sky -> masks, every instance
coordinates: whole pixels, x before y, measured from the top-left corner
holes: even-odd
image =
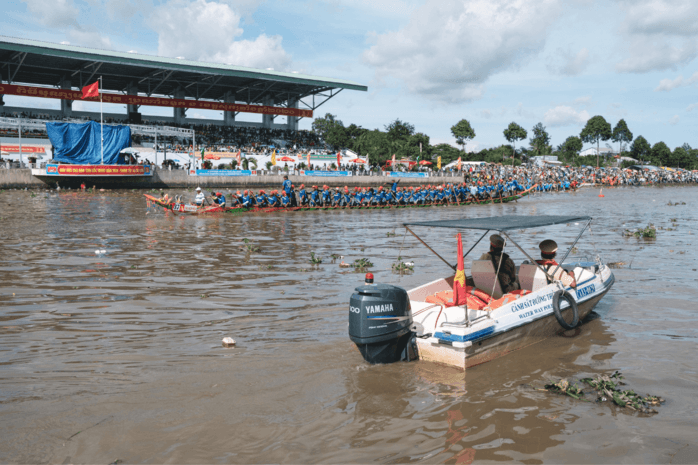
[[[282,0],[14,0],[0,3],[2,35],[59,43],[239,65],[344,79],[368,86],[368,92],[345,90],[316,110],[315,117],[331,112],[346,125],[353,123],[368,129],[381,129],[397,118],[414,125],[416,130],[430,136],[432,144],[445,143],[457,145],[449,129],[461,119],[468,119],[477,135],[468,145],[468,151],[506,144],[502,131],[513,121],[528,130],[540,122],[548,129],[554,147],[580,132],[588,118],[601,114],[612,126],[624,118],[634,137],[642,135],[652,144],[662,141],[673,148],[686,143],[698,148],[698,20],[698,1],[680,0]],[[39,106],[37,99],[5,96],[6,106]],[[75,102],[73,109],[93,109],[90,104]],[[300,129],[310,129],[312,120],[302,119]],[[41,102],[41,106],[59,108],[57,101]],[[142,113],[156,114],[165,110],[143,108]],[[189,109],[188,116],[209,117]],[[262,120],[257,114],[242,119]]]

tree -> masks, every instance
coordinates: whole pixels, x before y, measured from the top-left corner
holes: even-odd
[[[465,153],[465,146],[468,140],[470,140],[474,138],[476,134],[470,124],[466,119],[462,119],[455,125],[451,127],[451,131],[452,135],[456,138],[456,142],[461,145],[464,153]]]
[[[570,136],[561,144],[557,148],[558,151],[562,153],[565,160],[567,161],[576,162],[578,157],[579,153],[583,147],[583,144],[580,138],[575,136]]]
[[[400,119],[396,119],[388,125],[384,126],[389,140],[393,141],[406,140],[413,134],[414,134],[415,128],[414,126],[406,122],[401,121]]]
[[[665,166],[669,163],[671,156],[671,151],[667,145],[661,141],[652,146],[650,154],[653,164],[659,166]]]
[[[430,144],[430,137],[422,133],[415,133],[409,137],[408,142],[408,146],[414,154],[410,154],[410,158],[417,160],[427,159],[425,160],[430,160],[433,148]],[[421,155],[421,159],[420,156],[420,142],[422,146]]]
[[[545,128],[540,122],[535,126],[533,127],[532,132],[533,135],[529,141],[532,148],[539,155],[548,151],[550,141],[550,137]]]
[[[335,124],[330,126],[326,133],[324,138],[325,142],[331,146],[334,150],[338,150],[342,148],[347,146],[350,140],[348,136],[347,131],[343,126],[338,124]]]
[[[619,143],[619,155],[621,154],[623,142],[628,143],[633,140],[633,135],[628,128],[626,122],[621,118],[613,130],[612,135],[612,140]]]
[[[312,124],[312,131],[319,135],[324,140],[329,131],[333,126],[338,125],[343,127],[342,121],[336,119],[336,116],[328,113],[323,117],[315,119]]]
[[[378,130],[373,130],[371,131],[367,131],[358,137],[354,145],[354,150],[359,154],[363,156],[370,156],[369,161],[373,164],[383,165],[392,155],[391,149],[391,145],[387,137],[387,134]]]
[[[527,131],[515,122],[512,122],[503,132],[504,135],[507,141],[513,144],[513,155],[512,166],[516,157],[516,152],[515,145],[516,141],[525,139],[527,136]]]
[[[650,154],[651,146],[643,136],[638,136],[634,141],[630,147],[630,151],[633,157],[641,161],[641,165],[643,159],[647,160]]]
[[[434,160],[441,155],[442,165],[443,166],[457,159],[461,156],[461,152],[456,148],[446,143],[442,143],[437,145],[433,147],[432,152],[432,156]]]
[[[687,151],[682,147],[676,147],[673,152],[669,158],[668,162],[668,166],[676,167],[681,168],[685,165],[687,161],[688,155]]]
[[[583,142],[590,143],[597,143],[597,169],[599,166],[599,146],[601,140],[605,141],[610,139],[612,136],[611,126],[602,116],[598,115],[588,120],[580,135]]]

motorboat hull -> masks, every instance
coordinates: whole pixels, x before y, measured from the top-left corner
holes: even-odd
[[[447,341],[428,333],[416,338],[419,359],[463,369],[484,363],[529,346],[565,331],[558,322],[552,311],[541,310],[546,307],[545,298],[557,289],[552,285],[540,291],[529,295],[530,300],[543,299],[540,310],[532,307],[531,312],[538,311],[542,312],[523,324],[513,325],[501,321],[511,317],[510,313],[520,312],[513,306],[524,299],[491,312],[490,326],[494,328],[491,334],[462,343]],[[580,290],[594,287],[595,292],[583,298],[576,298],[579,320],[586,318],[610,289],[614,282],[614,277],[608,268],[604,266],[606,274],[601,273],[583,286],[577,286]],[[568,306],[561,309],[562,316],[568,321],[572,320],[572,309]],[[424,324],[426,319],[423,313],[416,312],[415,322]],[[437,332],[436,325],[430,325]],[[413,308],[420,308],[413,303]],[[438,315],[436,322],[440,322]]]

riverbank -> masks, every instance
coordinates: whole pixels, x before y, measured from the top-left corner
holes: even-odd
[[[94,185],[99,188],[118,189],[187,188],[193,187],[254,188],[279,187],[283,180],[282,174],[247,176],[189,176],[185,170],[155,169],[153,176],[133,177],[123,177],[116,179],[101,177],[85,177],[77,178],[65,177],[33,176],[31,169],[0,169],[0,189],[15,188],[44,189],[48,187],[56,187],[56,183],[63,187],[77,187],[83,182],[90,187]],[[297,186],[303,183],[307,186],[316,185],[328,185],[332,187],[348,185],[363,187],[374,187],[400,179],[400,186],[418,186],[431,184],[463,182],[463,175],[445,176],[436,176],[420,178],[396,178],[375,175],[371,176],[334,177],[289,175],[289,179]]]

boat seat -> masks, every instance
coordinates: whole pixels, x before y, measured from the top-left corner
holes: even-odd
[[[500,299],[503,295],[502,289],[498,279],[492,262],[488,260],[477,260],[472,262],[471,270],[475,287],[485,292],[490,295],[495,299]]]
[[[538,266],[530,264],[522,264],[519,269],[518,278],[521,289],[535,292],[548,285],[547,278],[545,274]]]

